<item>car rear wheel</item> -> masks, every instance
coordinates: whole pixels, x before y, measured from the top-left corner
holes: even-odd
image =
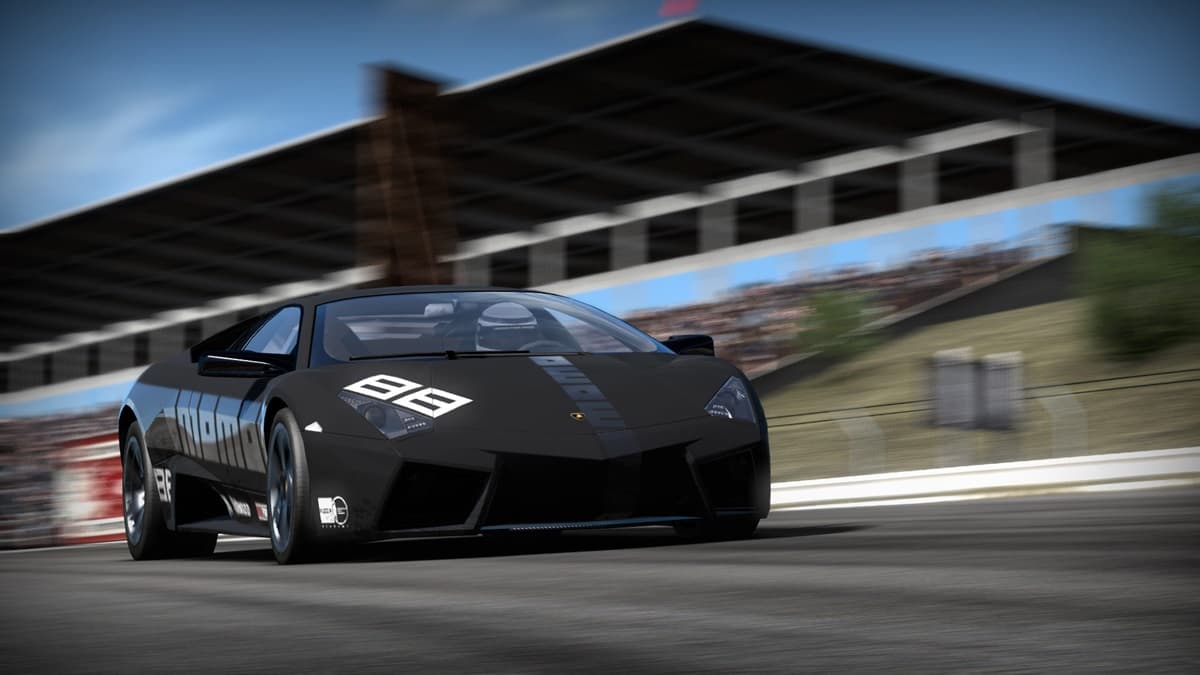
[[[267,476],[267,486],[270,538],[274,555],[280,564],[296,563],[312,558],[316,548],[304,524],[309,521],[309,482],[306,456],[300,428],[293,414],[285,408],[277,413],[272,422],[268,445],[269,458]]]
[[[153,471],[140,426],[134,422],[127,431],[123,442],[122,465],[122,494],[124,521],[127,542],[131,556],[136,560],[210,555],[215,548],[217,534],[173,532],[166,527],[160,494],[173,496],[169,485]]]
[[[754,535],[760,519],[756,517],[729,517],[706,519],[675,524],[674,529],[680,536],[700,540],[733,540],[750,538]]]

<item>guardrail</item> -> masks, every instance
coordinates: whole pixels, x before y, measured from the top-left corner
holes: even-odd
[[[1200,447],[1033,460],[777,483],[772,485],[772,508],[815,508],[867,504],[886,504],[904,501],[942,500],[1065,491],[1081,489],[1153,487],[1171,485],[1200,484]]]

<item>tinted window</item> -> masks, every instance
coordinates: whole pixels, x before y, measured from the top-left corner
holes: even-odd
[[[573,316],[566,314],[554,309],[549,309],[549,313],[571,336],[583,351],[594,353],[618,353],[635,351],[635,348],[620,341],[609,332],[593,324]]]
[[[533,353],[606,353],[667,351],[658,342],[628,324],[587,305],[563,297],[533,292],[497,291],[469,291],[368,296],[326,303],[317,307],[310,364],[314,366],[357,359],[438,353],[446,351],[467,352],[521,351]]]
[[[301,312],[299,307],[287,307],[278,311],[259,328],[243,345],[241,349],[246,351],[270,354],[291,354],[295,348],[298,340]]]

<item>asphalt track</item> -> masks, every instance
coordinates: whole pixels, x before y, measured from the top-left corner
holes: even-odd
[[[471,539],[392,542],[361,547],[339,562],[281,568],[259,542],[222,542],[212,559],[134,563],[122,545],[0,554],[3,614],[0,629],[0,672],[235,672],[725,672],[752,671],[1026,672],[1031,671],[1200,672],[1200,490],[1188,489],[775,513],[751,542],[683,543],[660,529],[577,533],[515,544]]]

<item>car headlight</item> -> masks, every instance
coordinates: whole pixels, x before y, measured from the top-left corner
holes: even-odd
[[[405,436],[432,430],[432,420],[428,418],[367,397],[348,392],[344,390],[337,395],[340,399],[354,409],[390,440]]]
[[[711,416],[751,422],[756,422],[756,416],[753,403],[745,385],[741,380],[735,377],[730,377],[706,405],[704,410]]]

